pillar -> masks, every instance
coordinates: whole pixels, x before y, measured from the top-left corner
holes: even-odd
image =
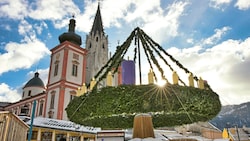
[[[55,141],[56,135],[55,130],[53,130],[52,133],[52,141]]]
[[[41,129],[39,127],[37,137],[37,141],[41,141]]]
[[[70,136],[69,132],[67,132],[66,137],[66,141],[70,141],[69,138],[70,140]]]

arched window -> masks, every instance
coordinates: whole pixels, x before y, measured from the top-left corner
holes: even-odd
[[[52,91],[51,94],[50,105],[50,109],[54,109],[55,97],[55,95],[56,91]]]
[[[89,50],[92,46],[92,45],[90,42],[89,46]]]
[[[42,116],[43,112],[44,102],[44,100],[41,100],[40,103],[39,112],[39,116]]]
[[[55,76],[57,76],[58,72],[59,62],[58,60],[56,61],[55,62],[54,75]]]
[[[25,105],[21,107],[21,113],[19,114],[24,115],[28,115],[29,111],[29,106],[27,105]]]
[[[73,62],[72,60],[72,76],[78,77],[77,76],[78,72],[78,68],[79,62],[78,62],[74,60]]]

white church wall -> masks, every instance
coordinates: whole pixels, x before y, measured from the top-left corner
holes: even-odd
[[[76,83],[80,85],[82,84],[83,70],[83,59],[84,59],[82,55],[81,54],[71,50],[69,50],[68,55],[67,67],[68,66],[66,69],[67,69],[66,74],[67,72],[66,76],[66,80],[71,82]],[[72,73],[72,69],[73,63],[78,63],[75,65],[79,66],[77,68],[77,76],[73,76]],[[78,57],[73,57],[76,56]]]
[[[32,86],[34,87],[27,87],[23,89],[23,94],[24,92],[22,100],[23,99],[24,99],[28,98],[32,96],[34,96],[41,93],[45,91],[45,89],[40,87],[36,87]],[[29,94],[30,92],[30,96]]]
[[[48,113],[49,111],[53,112],[53,117],[51,118],[57,118],[58,107],[59,101],[59,88],[54,88],[56,89],[50,90],[48,91],[47,96],[46,112],[45,115],[46,113],[46,117],[49,117],[49,113]],[[54,107],[51,107],[51,95],[55,94],[53,95],[55,95],[54,102]]]
[[[49,79],[50,83],[51,84],[52,84],[60,80],[62,74],[63,68],[64,51],[64,50],[61,50],[59,51],[52,56],[51,66],[50,81]],[[58,70],[57,75],[53,75],[55,74],[55,69],[56,61],[58,61]]]

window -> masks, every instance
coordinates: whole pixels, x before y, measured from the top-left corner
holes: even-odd
[[[72,67],[72,76],[77,76],[77,72],[78,66],[75,64],[73,64]]]
[[[98,37],[96,37],[96,42],[98,42]]]
[[[40,117],[43,113],[43,109],[44,101],[42,99],[40,102],[39,113],[39,115]]]
[[[58,65],[59,67],[58,63],[56,64],[55,65],[54,72],[54,76],[57,76],[58,72]]]
[[[27,105],[25,105],[21,107],[21,114],[24,115],[28,115],[29,111],[29,106]]]
[[[55,93],[52,93],[51,96],[50,105],[50,109],[54,109],[54,105],[55,97]]]
[[[91,48],[91,44],[90,42],[89,49]]]
[[[31,90],[28,91],[28,96],[31,96]]]

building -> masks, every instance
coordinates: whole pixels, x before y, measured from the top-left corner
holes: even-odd
[[[73,18],[69,20],[69,24],[68,31],[64,33],[59,36],[59,45],[58,45],[51,49],[51,57],[48,77],[48,81],[46,87],[42,81],[39,77],[39,72],[36,72],[33,78],[27,82],[23,89],[22,99],[14,103],[1,103],[1,110],[11,111],[17,115],[24,115],[30,117],[33,106],[33,102],[37,100],[35,117],[40,116],[48,118],[52,118],[62,120],[68,120],[67,115],[65,109],[70,101],[76,96],[78,88],[84,84],[89,84],[90,81],[94,76],[102,67],[106,63],[108,59],[108,36],[104,32],[99,3],[91,31],[86,37],[86,43],[85,48],[81,47],[82,43],[81,36],[75,33],[76,20]],[[106,83],[101,83],[104,85]]]
[[[96,137],[96,133],[102,130],[99,128],[87,127],[77,124],[74,123],[70,121],[66,121],[48,118],[36,117],[33,122],[33,126],[31,140],[34,141],[42,141],[46,140],[54,141],[58,141],[63,138],[63,139],[73,141],[86,141],[86,140],[90,141],[94,141]],[[29,125],[32,123],[29,121],[26,123]]]
[[[45,114],[46,93],[46,89],[44,84],[42,80],[39,78],[39,74],[40,73],[36,72],[33,78],[28,81],[23,88],[22,100],[21,98],[21,100],[14,103],[10,103],[6,105],[5,105],[3,109],[6,111],[9,111],[17,115],[22,116],[30,116],[33,106],[33,102],[36,101],[37,101],[36,107],[36,111],[35,116],[44,116]]]
[[[33,78],[28,81],[23,88],[22,100],[12,103],[0,103],[1,110],[9,111],[24,118],[30,118],[34,101],[36,101],[35,113],[35,117],[41,116],[42,117],[64,120],[68,120],[68,118],[65,109],[70,101],[77,95],[78,88],[84,85],[89,85],[90,82],[107,62],[109,58],[108,55],[108,37],[105,33],[103,27],[101,13],[99,3],[98,6],[91,30],[86,37],[85,48],[81,47],[82,43],[82,37],[75,32],[76,20],[73,18],[69,20],[68,31],[59,36],[59,44],[51,49],[51,57],[47,85],[44,85],[43,81],[39,77],[39,72],[35,73]],[[128,60],[124,60],[118,70],[119,73],[113,74],[113,78],[112,86],[123,84],[135,84],[135,65],[133,61]],[[102,80],[97,87],[106,87],[106,80]]]
[[[86,47],[85,47],[88,51],[87,57],[86,76],[86,83],[89,84],[91,80],[103,66],[107,63],[108,59],[108,37],[105,33],[103,27],[100,9],[100,8],[99,4],[98,6],[94,21],[92,28],[89,34],[89,35],[86,36]],[[104,82],[101,84],[105,85]]]

